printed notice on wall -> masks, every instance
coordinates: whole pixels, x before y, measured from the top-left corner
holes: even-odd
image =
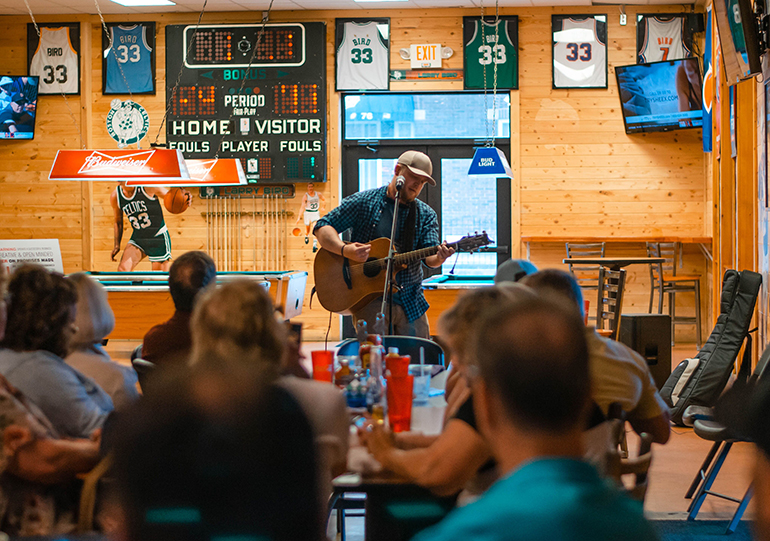
[[[0,267],[5,272],[12,271],[19,266],[25,264],[35,264],[43,266],[48,270],[63,273],[63,265],[60,247],[58,239],[39,239],[21,240],[0,240]]]

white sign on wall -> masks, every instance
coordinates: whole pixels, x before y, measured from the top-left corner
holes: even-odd
[[[12,271],[17,267],[23,264],[28,263],[40,265],[51,271],[64,273],[60,247],[58,239],[18,239],[16,240],[0,240],[0,266],[3,272]]]
[[[410,47],[410,53],[411,69],[438,68],[442,68],[442,48],[440,44],[412,44]]]

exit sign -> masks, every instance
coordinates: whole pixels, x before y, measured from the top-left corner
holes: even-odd
[[[437,68],[442,68],[441,48],[442,49],[440,44],[412,44],[410,47],[410,51],[411,69]]]

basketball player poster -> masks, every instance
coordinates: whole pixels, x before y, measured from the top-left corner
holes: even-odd
[[[607,14],[595,15],[552,15],[553,64],[553,89],[584,88],[607,88]]]
[[[463,17],[464,65],[464,89],[518,89],[518,16],[504,16],[495,23],[494,18],[487,17],[483,20],[478,17]]]
[[[637,64],[682,59],[693,56],[692,49],[692,36],[687,23],[687,14],[637,14]]]
[[[80,94],[79,58],[80,38],[80,23],[61,23],[37,24],[37,30],[34,24],[28,22],[27,27],[28,58],[29,74],[40,77],[39,82],[38,94],[56,95],[65,94]]]
[[[154,22],[108,23],[106,32],[102,32],[102,82],[103,94],[155,94],[155,64],[156,60],[155,49],[155,38],[156,26]]]
[[[347,19],[337,18],[336,22],[336,91],[352,90],[389,90],[389,70],[390,66],[389,43],[390,18],[364,19]]]

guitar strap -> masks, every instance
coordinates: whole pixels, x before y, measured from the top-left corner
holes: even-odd
[[[416,232],[416,225],[418,212],[416,201],[412,201],[408,206],[408,212],[405,223],[401,245],[399,248],[399,252],[403,253],[413,251]]]

